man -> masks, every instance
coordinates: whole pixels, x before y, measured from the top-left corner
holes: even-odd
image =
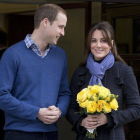
[[[0,60],[3,54],[7,48],[7,34],[5,30],[4,31],[3,27],[0,26]],[[0,140],[4,140],[3,139],[4,132],[3,129],[5,118],[4,117],[4,113],[1,109],[0,111]],[[1,81],[1,77],[0,79]]]
[[[4,140],[58,140],[58,136],[56,123],[59,118],[64,116],[66,113],[70,98],[70,94],[68,81],[67,70],[67,61],[65,53],[62,49],[56,46],[58,39],[62,36],[64,36],[64,29],[66,25],[67,21],[66,13],[63,9],[56,5],[52,4],[45,4],[37,9],[34,19],[34,26],[35,28],[32,35],[27,35],[24,41],[19,42],[7,49],[2,58],[0,64],[0,108],[5,111],[5,124],[4,129],[5,131]]]

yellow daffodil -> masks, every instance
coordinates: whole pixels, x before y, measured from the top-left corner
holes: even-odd
[[[83,108],[86,108],[89,101],[87,100],[81,103],[79,103],[79,106]]]
[[[104,99],[109,96],[110,92],[110,90],[102,86],[100,89],[99,94],[99,96],[103,98]]]
[[[87,99],[87,95],[84,91],[83,89],[82,91],[80,91],[77,95],[77,99],[78,103],[82,103],[83,102]]]
[[[105,103],[107,102],[103,100],[99,100],[97,104],[97,112],[101,112],[103,108]]]
[[[98,104],[101,105],[101,104],[105,104],[107,102],[104,100],[98,100]]]
[[[97,96],[93,96],[89,99],[92,101],[97,102]]]
[[[118,103],[116,99],[115,98],[113,99],[112,100],[110,103],[111,108],[115,110],[119,109],[118,108]]]
[[[92,96],[94,96],[92,91],[90,90],[89,89],[86,93],[89,100]]]
[[[88,86],[89,89],[95,94],[99,93],[100,89],[100,86],[96,85],[92,86]]]
[[[104,113],[107,113],[111,112],[111,108],[109,104],[107,103],[105,103],[103,109]]]
[[[101,112],[103,108],[102,107],[98,107],[97,110],[97,112]]]
[[[96,103],[97,102],[89,101],[87,105],[87,113],[92,113],[96,112]]]
[[[109,102],[110,100],[110,96],[106,97],[105,96],[105,100]]]

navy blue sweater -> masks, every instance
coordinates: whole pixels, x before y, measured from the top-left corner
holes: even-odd
[[[23,40],[7,49],[2,58],[0,64],[0,109],[5,110],[5,125],[4,130],[19,130],[29,132],[46,132],[53,131],[57,130],[56,123],[50,124],[45,124],[38,119],[37,120],[37,115],[39,111],[39,108],[44,108],[53,105],[57,106],[62,112],[63,117],[66,113],[70,98],[70,94],[68,81],[67,70],[67,61],[65,53],[62,49],[56,46],[51,48],[48,54],[45,58],[41,58],[31,50],[26,47]]]

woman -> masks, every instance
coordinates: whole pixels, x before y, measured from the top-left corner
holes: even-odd
[[[71,82],[70,87],[72,93],[71,100],[66,117],[72,125],[72,130],[78,134],[76,140],[90,140],[86,136],[87,129],[97,128],[97,132],[98,136],[95,137],[95,140],[125,140],[124,130],[123,129],[123,125],[127,123],[135,120],[140,117],[140,104],[139,93],[136,80],[131,67],[127,66],[122,58],[118,55],[114,38],[114,32],[112,26],[107,22],[102,21],[92,26],[88,34],[85,52],[85,57],[79,68],[77,68],[73,75]],[[107,114],[93,115],[88,116],[74,113],[79,111],[79,106],[76,100],[78,92],[85,88],[89,85],[96,85],[100,82],[106,88],[110,89],[111,93],[118,95],[118,99],[117,99],[119,106],[118,110]],[[127,108],[123,109],[124,101],[126,103],[126,107]]]

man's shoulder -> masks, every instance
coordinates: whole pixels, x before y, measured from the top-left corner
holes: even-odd
[[[8,48],[4,47],[6,48],[1,48],[0,51],[0,60],[3,54],[6,50]]]
[[[55,45],[51,45],[52,48],[56,51],[58,52],[56,53],[66,54],[64,50],[60,47]]]
[[[23,48],[25,48],[25,44],[23,40],[19,42],[18,42],[7,48],[5,52],[7,53],[10,52],[8,53],[13,52],[14,54],[18,53],[23,52]]]
[[[23,46],[25,45],[24,41],[21,41],[7,48],[4,53],[6,55],[15,55],[21,53],[19,52],[23,52],[23,49],[21,48],[25,48]]]
[[[21,49],[21,47],[25,45],[25,43],[23,39],[22,41],[20,41],[14,44],[7,49],[15,50],[20,49]]]

